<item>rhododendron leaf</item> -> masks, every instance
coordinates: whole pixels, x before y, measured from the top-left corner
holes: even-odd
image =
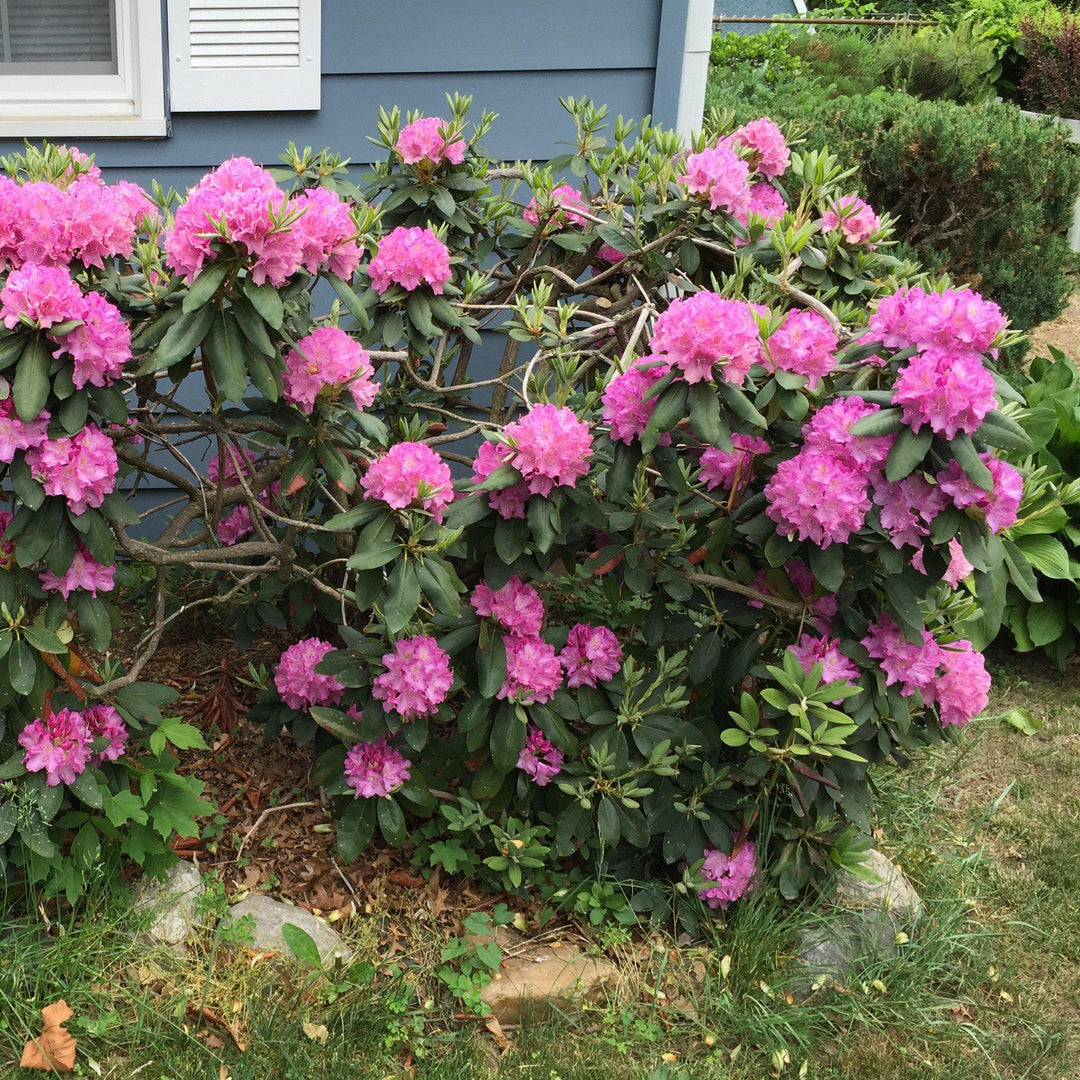
[[[386,797],[377,800],[377,817],[380,830],[387,843],[394,848],[402,845],[406,838],[406,832],[404,816],[400,808],[392,798]]]
[[[182,312],[189,313],[207,304],[215,295],[233,267],[226,261],[219,261],[212,264],[197,275],[193,283],[189,286],[182,303]]]
[[[614,445],[613,463],[607,472],[605,483],[605,491],[608,501],[619,502],[630,489],[638,466],[642,458],[642,450],[638,443],[627,444],[617,441]]]
[[[388,631],[392,634],[398,634],[407,626],[414,616],[420,601],[420,587],[415,566],[412,562],[402,560],[397,563],[390,574],[386,587],[387,599],[381,611]]]
[[[135,375],[144,375],[156,371],[166,370],[176,364],[189,358],[201,344],[212,324],[218,308],[208,305],[192,312],[182,313],[175,323],[171,325],[155,350],[139,368]]]
[[[657,398],[653,411],[640,439],[642,451],[648,453],[656,449],[660,436],[671,432],[686,415],[689,389],[685,381],[669,385]]]
[[[10,780],[26,774],[24,763],[25,752],[20,746],[6,761],[0,762],[0,780]],[[5,631],[9,645],[14,640],[11,631]]]
[[[552,503],[545,499],[533,498],[528,501],[527,508],[527,519],[530,531],[537,550],[543,554],[549,551],[556,537],[556,532],[552,520],[555,513],[555,508]]]
[[[464,528],[479,521],[488,516],[491,511],[486,499],[476,494],[470,494],[457,499],[445,510],[444,523],[448,529]]]
[[[617,846],[622,834],[620,817],[615,802],[605,795],[600,801],[597,810],[597,827],[600,838],[610,848]]]
[[[406,310],[410,323],[426,338],[434,338],[439,332],[432,322],[429,308],[425,295],[415,290],[406,299]]]
[[[454,584],[456,576],[448,566],[433,557],[428,557],[417,565],[417,574],[422,591],[435,606],[437,611],[441,614],[456,618],[461,613],[461,603],[459,594]]]
[[[949,443],[950,449],[957,462],[970,480],[985,491],[992,491],[994,487],[994,478],[990,471],[980,457],[970,437],[962,433],[956,435]]]
[[[282,390],[282,376],[280,371],[271,360],[251,345],[246,338],[243,344],[246,371],[251,383],[267,401],[276,402],[280,401]]]
[[[527,726],[519,720],[512,708],[501,707],[498,711],[493,722],[490,740],[492,762],[496,769],[504,773],[508,773],[515,768],[520,754],[526,745]]]
[[[893,575],[886,578],[884,584],[889,603],[889,610],[909,640],[918,642],[924,629],[924,623],[918,604],[918,593],[907,573],[903,575]]]
[[[503,464],[493,471],[480,483],[475,487],[481,491],[498,491],[522,481],[522,474],[510,464]]]
[[[309,771],[308,777],[310,782],[319,786],[326,786],[332,781],[342,776],[347,748],[345,745],[334,745],[319,755],[314,764]]]
[[[21,633],[27,642],[40,653],[59,654],[66,655],[68,651],[67,647],[54,632],[41,625],[30,623],[21,626]]]
[[[689,404],[689,416],[691,427],[696,435],[711,446],[719,446],[726,435],[729,452],[731,447],[730,436],[722,424],[719,403],[716,392],[710,384],[703,382],[690,387],[688,396]]]
[[[933,433],[929,426],[925,426],[917,433],[907,427],[899,433],[886,459],[886,478],[893,482],[901,480],[911,474],[923,461],[933,440]]]
[[[21,639],[17,639],[13,643],[7,657],[8,665],[8,674],[11,686],[15,693],[24,696],[29,695],[34,687],[37,675],[37,655],[31,646]]]
[[[14,832],[17,819],[17,813],[15,804],[13,800],[8,800],[0,805],[0,844],[6,843]]]
[[[65,401],[58,411],[58,418],[65,433],[71,435],[75,434],[85,426],[89,402],[86,394],[74,394]]]
[[[89,508],[81,515],[68,516],[69,518],[82,535],[83,541],[92,556],[102,565],[111,565],[115,556],[115,546],[113,534],[102,515],[95,508]]]
[[[501,635],[497,633],[493,633],[485,627],[481,635],[481,642],[477,651],[478,689],[485,698],[493,698],[505,680],[507,658],[505,644]]]
[[[276,289],[270,284],[255,285],[251,278],[247,276],[242,285],[243,292],[264,322],[273,329],[280,330],[284,321],[284,306],[280,295]]]
[[[18,363],[12,387],[12,396],[18,417],[25,422],[35,420],[43,410],[49,394],[49,371],[53,359],[51,343],[42,335],[36,335],[27,343]]]
[[[89,395],[92,406],[98,413],[111,423],[124,424],[128,421],[128,405],[123,393],[115,386],[109,387],[87,387],[86,391]]]
[[[864,417],[851,426],[851,434],[859,436],[874,437],[900,432],[904,426],[902,420],[902,410],[898,408],[883,408],[878,411]],[[870,395],[861,395],[868,399]]]
[[[263,319],[244,296],[233,296],[231,300],[231,311],[246,341],[259,353],[268,358],[275,358],[276,351],[268,333]]]
[[[218,393],[228,400],[241,401],[247,388],[247,373],[240,329],[235,318],[228,312],[216,307],[213,320],[203,342],[203,358],[212,373]]]
[[[17,498],[24,508],[29,511],[37,511],[45,501],[45,489],[37,480],[33,479],[30,469],[22,455],[16,457],[9,467],[9,476]]]
[[[109,520],[126,526],[137,525],[141,519],[135,507],[120,493],[114,491],[105,496],[100,509],[103,515]]]
[[[1033,441],[1024,428],[1010,417],[996,410],[991,410],[985,417],[982,423],[976,431],[974,437],[989,446],[1000,449],[1011,455],[1029,454],[1033,448]]]
[[[326,527],[338,531],[349,531],[360,527],[384,511],[384,507],[377,502],[368,500],[356,506],[331,516],[324,523]]]
[[[827,548],[811,547],[809,553],[809,567],[818,581],[824,588],[832,592],[838,590],[843,583],[845,575],[843,556],[844,552],[844,546],[840,544],[832,544]]]
[[[111,622],[105,602],[86,593],[80,593],[75,604],[80,629],[87,637],[96,651],[103,652],[107,649],[111,636]]]
[[[24,351],[29,340],[29,335],[25,333],[12,333],[8,330],[0,340],[0,370],[7,368],[17,361]]]
[[[376,821],[376,809],[370,800],[356,799],[347,806],[338,824],[336,847],[346,864],[358,859],[373,837]]]
[[[42,558],[52,545],[61,527],[61,523],[65,515],[65,504],[61,498],[52,498],[45,503],[44,508],[30,518],[28,522],[20,531],[16,540],[16,556],[20,566],[30,566]]]
[[[496,552],[498,556],[507,567],[511,566],[523,555],[529,536],[527,523],[518,519],[506,519],[500,517],[496,525],[494,536]]]
[[[399,313],[393,312],[383,319],[379,333],[388,349],[392,349],[400,342],[404,332],[402,317]]]
[[[92,770],[85,770],[77,776],[73,782],[68,785],[69,790],[82,802],[95,809],[101,809],[104,805],[104,795]]]

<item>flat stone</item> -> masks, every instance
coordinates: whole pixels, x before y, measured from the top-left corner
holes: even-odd
[[[796,942],[799,958],[805,966],[806,972],[818,981],[824,976],[846,982],[858,967],[897,956],[896,935],[916,923],[924,911],[921,898],[899,869],[880,852],[872,849],[865,854],[864,866],[878,876],[878,881],[864,881],[845,871],[839,872],[832,901],[834,908],[826,922],[812,931],[800,933]]]
[[[296,926],[311,936],[317,947],[323,964],[329,966],[338,958],[347,962],[351,957],[351,951],[336,931],[305,909],[260,895],[249,897],[230,908],[229,917],[236,921],[250,914],[253,919],[251,948],[257,952],[277,951],[287,958],[295,957],[282,934],[282,928],[286,923]]]
[[[491,1008],[492,1014],[502,1025],[520,1023],[522,1010],[542,1012],[554,1008],[565,1009],[576,999],[599,1000],[607,989],[614,987],[619,977],[618,968],[608,960],[582,954],[572,945],[556,950],[545,950],[533,956],[518,956],[505,960],[481,995],[481,1000]]]
[[[137,911],[150,911],[153,916],[153,921],[142,937],[147,943],[167,946],[175,951],[183,951],[198,919],[197,901],[207,889],[197,867],[190,863],[180,862],[169,868],[163,881],[149,875],[143,878],[136,892],[135,907]]]

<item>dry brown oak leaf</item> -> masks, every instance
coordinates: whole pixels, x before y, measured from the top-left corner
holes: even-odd
[[[21,1068],[60,1072],[73,1071],[76,1054],[76,1039],[62,1026],[74,1014],[63,999],[42,1009],[43,1029],[39,1037],[26,1043],[20,1061]]]

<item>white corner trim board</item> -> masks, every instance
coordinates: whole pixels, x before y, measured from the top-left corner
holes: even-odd
[[[712,37],[713,0],[689,0],[676,123],[677,132],[688,140],[693,132],[700,129],[703,117]]]

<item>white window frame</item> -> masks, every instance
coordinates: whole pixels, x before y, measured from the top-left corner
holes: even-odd
[[[57,138],[103,137],[165,137],[168,133],[163,74],[163,31],[160,0],[116,0],[117,74],[88,75],[0,75],[0,137]]]

